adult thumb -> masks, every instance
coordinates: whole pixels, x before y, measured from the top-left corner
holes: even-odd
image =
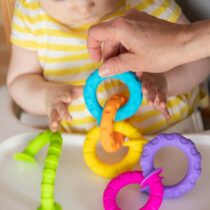
[[[128,64],[131,64],[132,62],[131,63],[132,57],[132,55],[128,53],[123,53],[125,54],[120,54],[119,56],[113,57],[104,62],[104,63],[99,69],[99,73],[101,77],[105,77],[110,76],[121,73],[125,72],[130,71],[132,70],[132,66]]]

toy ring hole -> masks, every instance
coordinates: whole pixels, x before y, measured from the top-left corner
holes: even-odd
[[[179,149],[175,147],[172,147],[168,146],[170,147],[165,147],[160,149],[156,154],[154,160],[155,169],[156,168],[160,168],[160,167],[164,169],[162,173],[161,172],[161,176],[165,177],[163,179],[163,184],[166,186],[170,186],[174,185],[178,183],[184,178],[187,173],[188,169],[188,159],[184,153]]]
[[[121,147],[120,149],[113,153],[106,152],[102,147],[100,141],[99,141],[96,148],[96,154],[99,159],[101,159],[99,160],[108,164],[112,164],[117,163],[123,159],[127,155],[128,151],[128,147]]]
[[[120,94],[124,95],[129,98],[130,95],[128,87],[120,80],[116,79],[107,79],[100,83],[98,87],[96,92],[97,94],[97,99],[99,103],[103,108],[106,102],[106,100],[101,99],[98,97],[99,93],[103,91],[105,89],[107,93],[108,96],[116,94],[117,93],[113,93],[113,89],[109,89],[111,88],[109,87],[115,87],[114,89],[117,89],[115,88],[120,87]]]
[[[120,209],[124,209],[135,210],[140,209],[140,207],[144,207],[148,200],[148,195],[145,194],[140,192],[139,189],[139,185],[137,184],[130,184],[121,189],[118,194],[116,200],[117,204]]]

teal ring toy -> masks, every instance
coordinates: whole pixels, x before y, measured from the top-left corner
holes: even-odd
[[[133,72],[128,72],[104,78],[100,77],[98,69],[96,69],[88,78],[86,82],[86,84],[84,88],[84,99],[87,107],[89,111],[94,117],[97,121],[98,125],[100,124],[102,113],[103,108],[101,106],[98,101],[96,93],[98,86],[104,81],[108,79],[115,79],[119,80],[125,84],[128,88],[130,95],[128,102],[118,110],[115,119],[115,121],[122,121],[130,117],[135,114],[142,102],[143,95],[142,94],[142,87],[140,82],[136,76]]]

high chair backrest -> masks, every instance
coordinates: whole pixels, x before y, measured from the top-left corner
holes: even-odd
[[[9,52],[10,50],[10,41],[11,25],[12,19],[14,6],[15,0],[0,0],[0,5],[1,3],[0,9],[1,9],[0,13],[2,14],[3,20],[3,25],[4,31],[6,38],[7,45],[8,47]]]

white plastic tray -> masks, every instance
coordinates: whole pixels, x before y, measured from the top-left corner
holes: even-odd
[[[85,136],[65,135],[64,140],[63,151],[57,173],[55,196],[57,202],[60,203],[64,210],[102,210],[102,198],[103,192],[109,180],[94,175],[87,167],[83,159],[82,144]],[[25,146],[27,141],[31,139],[36,134],[26,133],[5,140],[0,146],[0,210],[34,210],[39,206],[40,198],[40,188],[42,169],[46,153],[46,149],[37,156],[38,162],[36,166],[24,163],[20,163],[13,161],[11,157],[14,153],[22,150]],[[198,149],[201,153],[203,158],[202,165],[203,171],[200,179],[196,186],[192,191],[181,198],[174,200],[167,200],[162,203],[161,210],[210,210],[210,164],[210,136],[206,135],[193,135],[189,136],[196,144]],[[186,158],[174,149],[166,148],[158,153],[156,160],[157,165],[163,165],[165,169],[165,183],[174,183],[183,176],[187,166]],[[143,205],[148,198],[146,194],[140,193],[137,185],[132,185],[122,190],[119,194],[118,199],[119,206],[124,210],[136,210]],[[115,161],[123,156],[124,151],[120,151],[117,155],[113,155],[102,153],[101,158],[107,161]]]

